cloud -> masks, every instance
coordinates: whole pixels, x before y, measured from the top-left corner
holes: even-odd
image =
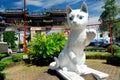
[[[88,7],[90,10],[95,11],[103,11],[103,9],[101,8],[103,5],[103,3],[101,2],[98,3],[97,1],[95,4],[91,3]]]
[[[101,7],[103,6],[103,1],[96,1],[92,2],[94,1],[89,1],[88,4],[88,10],[90,14],[90,16],[100,16],[100,15],[103,10]]]
[[[40,7],[43,6],[42,0],[38,1],[40,0],[26,0],[27,5],[29,5],[40,6]]]
[[[83,1],[81,0],[26,0],[26,4],[29,5],[35,6],[38,7],[47,8],[57,5],[66,3],[69,4],[74,4],[80,1]],[[21,0],[20,1],[13,3],[17,6],[23,6],[23,0]]]
[[[66,0],[66,4],[67,3],[70,5],[75,4],[81,1],[84,1],[82,0]]]
[[[89,18],[88,24],[98,24],[101,23],[97,20],[99,20],[99,17],[93,17]]]
[[[0,7],[0,12],[4,12],[5,10],[5,8],[2,4]]]

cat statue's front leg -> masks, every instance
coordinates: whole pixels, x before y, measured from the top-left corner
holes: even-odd
[[[87,66],[83,64],[85,63],[83,61],[81,65],[77,63],[79,63],[77,60],[78,57],[76,55],[72,50],[69,54],[69,56],[73,66],[72,69],[74,69],[70,71],[74,71],[80,75],[84,74],[85,73],[84,70],[85,67]]]

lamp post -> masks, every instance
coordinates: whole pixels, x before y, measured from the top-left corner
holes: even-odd
[[[24,0],[24,52],[25,54],[27,50],[26,49],[26,0]]]

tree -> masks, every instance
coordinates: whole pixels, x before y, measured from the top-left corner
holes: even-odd
[[[3,41],[6,42],[7,42],[7,44],[11,46],[13,48],[15,48],[16,44],[15,43],[16,37],[15,36],[15,32],[10,31],[8,32],[4,32],[3,35]]]
[[[113,34],[116,39],[116,41],[120,41],[120,34],[119,36],[120,30],[120,22],[118,22],[113,25],[114,26],[113,30]]]
[[[102,7],[104,10],[100,16],[100,17],[99,21],[103,24],[108,23],[114,23],[116,21],[116,17],[120,12],[120,8],[117,4],[115,0],[104,0],[104,5]],[[104,26],[100,26],[100,30],[103,31],[108,31],[109,29],[109,27],[105,25]]]

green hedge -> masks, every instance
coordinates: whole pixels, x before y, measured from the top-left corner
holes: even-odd
[[[86,53],[86,58],[89,59],[105,59],[109,56],[111,56],[111,54],[109,53],[105,53],[97,52],[93,53],[95,52],[91,53]]]
[[[83,50],[88,51],[92,51],[96,52],[97,51],[102,52],[106,52],[106,49],[105,48],[97,47],[87,47]]]

